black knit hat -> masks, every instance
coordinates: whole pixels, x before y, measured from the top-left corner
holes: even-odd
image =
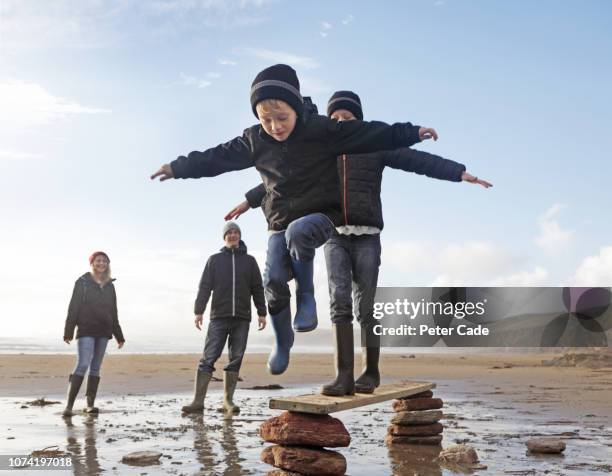
[[[328,102],[327,109],[327,115],[331,116],[335,110],[344,109],[350,111],[359,120],[363,120],[363,114],[361,102],[359,96],[353,92],[349,91],[336,91],[331,97]]]
[[[289,104],[296,112],[300,116],[303,112],[303,99],[300,93],[300,85],[295,70],[288,65],[278,64],[265,69],[258,74],[252,84],[250,95],[250,99],[253,112],[257,117],[256,107],[259,102],[266,99],[277,99],[282,100]]]

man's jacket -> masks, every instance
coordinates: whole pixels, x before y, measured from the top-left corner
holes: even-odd
[[[241,240],[238,248],[230,248],[224,247],[217,253],[209,257],[202,275],[194,308],[195,314],[203,314],[212,293],[212,300],[210,314],[211,319],[226,317],[234,317],[251,320],[251,298],[252,298],[259,316],[266,316],[266,309],[261,274],[257,263],[254,257],[247,254],[246,244]]]

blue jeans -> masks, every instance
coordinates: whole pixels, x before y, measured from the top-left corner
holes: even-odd
[[[73,372],[74,375],[84,376],[89,368],[89,376],[100,376],[100,371],[103,359],[109,339],[106,337],[89,337],[85,336],[77,339],[78,355],[77,364],[75,369]]]
[[[289,305],[291,296],[288,283],[293,277],[291,265],[291,260],[302,261],[310,261],[314,259],[315,249],[323,245],[329,238],[334,230],[333,224],[327,216],[321,213],[314,213],[295,220],[288,225],[287,230],[271,234],[269,238],[265,271],[264,276],[264,290],[270,314],[276,314]]]
[[[228,342],[229,363],[224,367],[224,371],[239,372],[247,344],[249,330],[250,324],[250,320],[233,317],[219,317],[211,319],[208,326],[203,356],[200,361],[198,368],[199,372],[207,372],[212,374],[215,369],[214,365],[219,358],[227,340]]]
[[[332,324],[351,323],[353,319],[353,302],[357,320],[363,329],[370,330],[375,323],[373,316],[373,307],[380,263],[381,247],[379,234],[367,235],[342,235],[335,232],[324,248],[326,261],[330,299],[330,311]]]

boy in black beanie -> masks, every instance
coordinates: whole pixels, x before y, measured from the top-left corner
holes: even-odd
[[[270,233],[264,282],[272,326],[276,335],[276,345],[268,361],[268,370],[274,374],[284,373],[288,365],[290,350],[293,344],[293,329],[299,332],[312,331],[317,325],[316,304],[314,298],[313,273],[313,260],[316,248],[324,244],[342,221],[342,215],[337,196],[339,186],[335,158],[342,153],[363,153],[407,147],[423,139],[437,137],[434,130],[403,123],[388,125],[384,123],[354,121],[338,122],[316,114],[309,108],[305,108],[296,72],[288,65],[275,65],[260,72],[251,85],[251,106],[260,123],[245,130],[242,135],[226,143],[202,152],[195,151],[161,167],[151,178],[160,177],[161,181],[173,178],[190,178],[209,177],[254,166],[260,172],[266,192],[262,205]],[[288,280],[296,278],[297,309],[292,330]]]
[[[490,184],[467,173],[464,165],[432,154],[407,148],[360,155],[344,154],[337,159],[337,170],[340,186],[337,192],[342,211],[342,223],[335,230],[324,248],[327,268],[330,297],[330,312],[333,325],[337,377],[335,381],[322,387],[321,393],[334,396],[352,394],[356,391],[362,393],[373,393],[380,383],[379,363],[380,347],[380,337],[374,334],[373,304],[377,285],[381,251],[380,234],[384,226],[380,196],[383,170],[386,166],[453,182],[468,181],[489,188]],[[338,91],[328,100],[327,113],[330,118],[340,121],[362,120],[363,116],[361,101],[358,95],[350,91]],[[361,329],[363,372],[355,382],[353,375],[354,355],[352,323],[353,317],[353,308]],[[264,186],[260,185],[246,193],[247,200],[237,206],[225,216],[225,220],[236,218],[251,207],[259,207],[265,193]]]

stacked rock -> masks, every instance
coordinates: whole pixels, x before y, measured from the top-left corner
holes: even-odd
[[[403,444],[424,445],[440,445],[442,441],[443,426],[439,422],[443,415],[442,411],[443,401],[439,398],[433,398],[433,392],[429,390],[412,396],[394,400],[393,408],[396,413],[391,421],[385,441],[387,445]]]
[[[341,476],[345,474],[347,466],[345,457],[337,451],[323,449],[327,447],[348,447],[350,443],[350,435],[341,421],[328,415],[318,415],[286,411],[279,416],[268,419],[260,427],[260,435],[264,441],[276,444],[263,449],[260,460],[279,469],[268,472],[268,476],[287,476],[300,475]]]

